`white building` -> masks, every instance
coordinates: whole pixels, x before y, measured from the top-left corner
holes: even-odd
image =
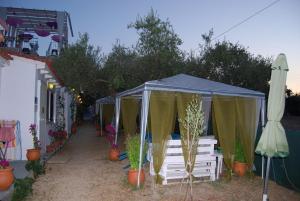
[[[45,153],[46,149],[46,145],[50,144],[50,138],[48,135],[48,130],[52,127],[56,120],[56,112],[57,96],[62,94],[65,98],[65,115],[66,122],[65,127],[68,133],[70,133],[71,124],[69,107],[72,96],[67,91],[64,87],[62,89],[62,83],[51,66],[51,62],[44,58],[36,56],[17,53],[4,50],[0,50],[0,120],[18,120],[20,123],[22,150],[22,160],[26,160],[26,150],[34,147],[33,146],[32,137],[29,132],[29,125],[35,123],[37,126],[37,130],[39,139],[41,142],[41,152]]]

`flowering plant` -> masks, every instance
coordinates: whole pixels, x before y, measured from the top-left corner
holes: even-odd
[[[39,149],[40,147],[40,141],[38,139],[36,129],[36,124],[31,124],[29,128],[29,130],[33,138],[33,141],[34,149]]]
[[[9,162],[7,160],[3,159],[1,160],[0,161],[0,169],[4,169],[8,167],[9,167]]]
[[[61,130],[55,131],[49,130],[48,134],[49,136],[54,138],[55,140],[59,140],[66,139],[67,136],[67,132],[65,130]]]
[[[113,142],[111,146],[113,149],[117,149],[118,147],[118,145],[114,143]]]

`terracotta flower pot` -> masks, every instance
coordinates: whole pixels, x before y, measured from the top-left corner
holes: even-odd
[[[14,180],[13,169],[12,167],[8,167],[4,169],[0,169],[0,191],[4,191],[8,189],[9,189],[9,187],[13,184]]]
[[[128,180],[129,184],[134,185],[132,186],[136,186],[138,182],[138,170],[134,169],[130,169],[128,172]],[[140,178],[140,184],[143,184],[145,180],[145,174],[143,169],[141,169]]]
[[[51,144],[49,145],[47,145],[46,148],[46,152],[48,153],[52,153],[55,149],[53,145]]]
[[[64,144],[65,140],[63,139],[62,139],[58,141],[59,146],[62,146]]]
[[[72,134],[76,134],[77,130],[77,127],[75,123],[73,123],[71,128],[71,132]]]
[[[114,161],[118,161],[119,160],[120,150],[116,148],[111,148],[109,152],[109,160]]]
[[[40,149],[27,149],[27,153],[26,156],[29,161],[33,161],[41,159],[40,158]]]
[[[244,163],[236,161],[234,162],[233,171],[239,176],[244,176],[248,168],[248,167],[247,163]]]

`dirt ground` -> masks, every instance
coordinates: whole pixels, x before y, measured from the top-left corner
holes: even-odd
[[[27,201],[123,201],[136,201],[140,200],[151,201],[161,200],[174,201],[183,200],[184,194],[184,189],[180,190],[180,184],[175,184],[166,186],[154,185],[153,178],[149,176],[149,168],[146,166],[146,182],[143,188],[139,190],[134,189],[127,184],[126,179],[126,171],[122,168],[128,164],[128,160],[112,162],[107,159],[107,154],[110,146],[104,137],[96,137],[95,132],[95,127],[91,124],[86,124],[79,128],[77,135],[73,135],[63,150],[48,161],[46,169],[46,174],[39,177],[33,186],[33,194],[27,198]],[[254,179],[233,177],[232,181],[227,181],[224,179],[214,182],[205,182],[194,184],[194,201],[252,201],[261,200],[263,182],[261,178],[255,177]],[[271,201],[300,201],[300,194],[278,185],[271,181],[269,184],[269,193]]]

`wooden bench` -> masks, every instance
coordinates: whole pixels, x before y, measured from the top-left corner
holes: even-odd
[[[214,139],[213,136],[207,136],[205,137],[201,137],[198,144],[197,153],[194,166],[193,173],[194,177],[204,180],[215,181],[216,177],[216,156],[214,153],[214,145],[217,144],[217,140]],[[168,184],[168,182],[172,180],[176,180],[186,178],[188,174],[185,168],[184,158],[182,153],[181,140],[168,140],[165,158],[159,174],[163,177],[163,185]],[[150,174],[155,175],[153,167],[153,157],[149,156],[150,158]],[[152,147],[151,144],[149,147],[150,153],[147,155],[152,155]]]

